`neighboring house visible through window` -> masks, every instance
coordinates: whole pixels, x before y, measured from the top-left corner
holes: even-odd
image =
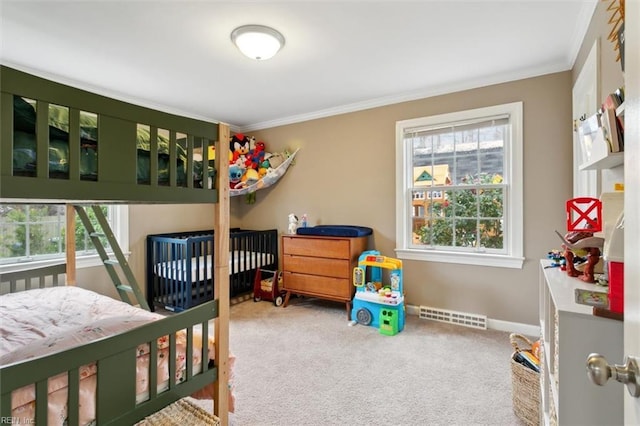
[[[16,269],[23,268],[30,264],[55,263],[65,259],[66,239],[67,232],[66,225],[66,205],[8,204],[0,204],[0,270],[5,272]],[[76,222],[74,231],[76,244],[76,257],[78,261],[78,266],[91,266],[101,264],[94,246],[85,228],[76,214]],[[128,219],[127,206],[102,206],[109,223],[124,252],[128,252]],[[101,230],[90,208],[86,208],[96,230]],[[104,238],[103,243],[109,252],[109,244]]]
[[[523,261],[523,193],[522,171],[523,167],[522,102],[508,104],[396,122],[396,212],[397,254],[398,258],[516,268],[521,268]]]

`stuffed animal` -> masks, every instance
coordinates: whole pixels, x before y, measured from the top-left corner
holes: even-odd
[[[236,133],[238,134],[233,135],[230,142],[230,147],[231,157],[230,164],[234,164],[242,167],[246,167],[246,161],[250,148],[250,139],[241,133]]]
[[[253,169],[258,169],[260,165],[263,161],[265,156],[265,143],[261,141],[256,143],[254,148],[250,151],[248,156],[249,160],[247,167]]]
[[[259,180],[259,175],[257,171],[253,169],[246,169],[243,174],[241,178],[240,186],[236,186],[239,187],[237,188],[250,186],[255,183]]]
[[[297,216],[293,213],[288,214],[288,233],[291,234],[296,234],[296,232],[298,225],[298,220]]]
[[[279,153],[273,153],[269,155],[265,155],[265,160],[269,160],[269,167],[275,169],[285,161],[285,159],[283,155]]]
[[[229,168],[229,184],[231,189],[237,189],[238,185],[241,184],[241,180],[244,174],[244,170],[240,167],[236,165],[231,165]]]

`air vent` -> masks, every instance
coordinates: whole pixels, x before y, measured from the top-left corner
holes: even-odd
[[[429,307],[421,306],[420,307],[419,317],[423,319],[428,319],[443,322],[456,324],[468,327],[487,330],[487,320],[486,316],[469,313],[460,312]]]

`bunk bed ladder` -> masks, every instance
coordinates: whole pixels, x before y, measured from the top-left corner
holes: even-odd
[[[99,205],[83,206],[85,205],[73,205],[100,256],[105,267],[110,276],[112,281],[122,300],[127,303],[133,305],[137,302],[141,308],[150,311],[149,306],[141,291],[127,260],[124,255],[119,245],[103,211]],[[91,221],[87,212],[87,207],[90,207],[104,233],[97,232]],[[111,259],[102,241],[101,237],[105,237],[109,243],[115,257],[115,259]],[[126,279],[127,284],[123,283],[115,266],[120,266],[120,270]],[[131,295],[135,297],[135,301],[131,301]]]

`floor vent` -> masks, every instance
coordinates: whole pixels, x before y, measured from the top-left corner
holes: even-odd
[[[487,330],[487,320],[486,316],[468,313],[439,309],[430,307],[420,306],[420,310],[419,317],[423,319],[428,319],[443,322],[451,323],[473,328],[482,329]]]

